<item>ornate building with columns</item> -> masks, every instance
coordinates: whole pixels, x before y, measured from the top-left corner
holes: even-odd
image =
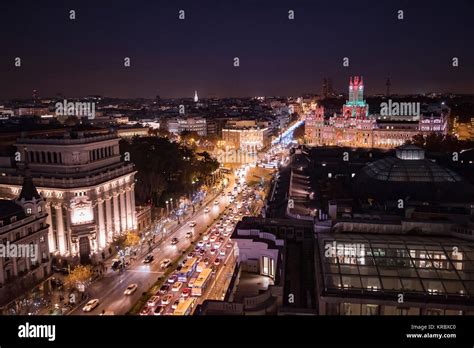
[[[434,115],[430,113],[408,116],[398,116],[378,117],[373,114],[369,114],[369,106],[364,98],[364,83],[362,77],[355,76],[350,78],[349,85],[349,99],[343,106],[341,111],[326,119],[324,106],[318,106],[306,113],[305,128],[305,139],[307,144],[317,146],[341,146],[371,148],[392,148],[402,145],[408,140],[419,134],[426,135],[430,133],[447,134],[447,115],[443,113]]]
[[[114,133],[103,135],[92,135],[79,133],[67,133],[62,137],[34,138],[19,138],[15,144],[16,152],[10,167],[0,167],[0,198],[10,198],[18,196],[23,180],[14,162],[27,162],[35,185],[46,202],[49,230],[48,236],[49,250],[58,257],[78,260],[82,263],[90,261],[98,261],[109,253],[109,246],[114,239],[128,231],[137,229],[135,208],[134,181],[135,170],[131,163],[122,161],[119,149],[119,137]]]

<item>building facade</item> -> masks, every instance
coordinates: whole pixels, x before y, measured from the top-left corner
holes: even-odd
[[[17,150],[15,159],[21,162],[27,162],[34,182],[39,191],[46,200],[49,230],[48,236],[49,250],[62,258],[79,260],[82,262],[97,261],[109,253],[108,247],[114,239],[128,231],[136,229],[136,220],[134,186],[134,178],[135,172],[132,163],[122,162],[119,150],[119,137],[115,134],[89,136],[81,133],[74,135],[68,133],[62,138],[20,138],[15,145]],[[22,177],[18,174],[16,168],[13,166],[8,168],[0,168],[0,197],[9,198],[17,196],[21,188]]]
[[[47,222],[48,217],[45,200],[40,196],[31,179],[26,177],[20,193],[14,200],[0,200],[0,243],[1,247],[0,268],[0,304],[4,304],[22,292],[35,285],[50,274],[51,266],[48,239],[49,226]]]
[[[267,125],[259,124],[255,121],[234,121],[232,122],[228,122],[222,130],[222,138],[228,148],[237,149],[251,153],[257,152],[270,144],[270,131]]]
[[[324,107],[320,106],[306,114],[305,137],[308,144],[319,146],[340,146],[374,148],[391,148],[402,145],[408,140],[412,139],[415,135],[420,134],[438,133],[447,134],[448,128],[447,115],[443,113],[439,114],[430,113],[424,114],[414,112],[407,115],[400,111],[405,111],[405,105],[410,112],[415,111],[415,104],[412,109],[412,103],[392,103],[390,99],[387,104],[391,107],[400,107],[397,112],[400,116],[395,115],[381,118],[376,115],[369,115],[369,107],[364,98],[364,85],[362,77],[356,76],[350,79],[349,88],[349,100],[343,105],[342,112],[326,118]]]

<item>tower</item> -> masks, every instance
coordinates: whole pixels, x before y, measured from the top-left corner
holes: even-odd
[[[356,76],[350,77],[349,86],[349,99],[343,107],[343,113],[344,117],[349,118],[361,118],[365,119],[368,115],[368,106],[364,99],[364,85],[362,76]]]
[[[46,203],[42,196],[38,193],[37,189],[33,182],[28,166],[27,156],[28,156],[26,148],[25,151],[25,159],[23,167],[24,176],[23,183],[19,196],[16,199],[17,204],[21,205],[27,215],[41,215],[45,214],[45,205]]]
[[[198,95],[196,89],[195,91],[194,98],[194,102],[197,103],[199,99],[198,100]]]

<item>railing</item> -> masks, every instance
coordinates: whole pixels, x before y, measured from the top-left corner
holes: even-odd
[[[17,145],[26,144],[55,144],[59,145],[64,144],[83,144],[93,142],[108,140],[115,139],[119,139],[118,135],[112,134],[107,134],[105,135],[101,135],[88,137],[74,138],[76,139],[68,138],[56,138],[52,139],[34,138],[17,138]]]

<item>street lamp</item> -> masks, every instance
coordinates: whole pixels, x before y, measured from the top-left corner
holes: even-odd
[[[170,201],[166,200],[166,204],[167,214],[167,218],[169,215],[169,202]]]

